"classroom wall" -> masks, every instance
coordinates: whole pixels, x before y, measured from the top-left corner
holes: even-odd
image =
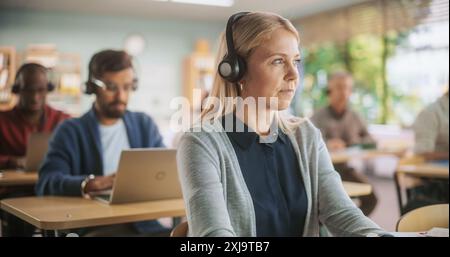
[[[0,10],[0,45],[10,45],[15,46],[18,52],[24,51],[28,44],[45,43],[54,43],[60,52],[80,53],[82,64],[82,77],[84,82],[87,76],[87,64],[92,54],[101,49],[108,48],[123,48],[126,37],[131,34],[137,33],[142,35],[146,41],[146,49],[137,58],[140,88],[133,96],[129,104],[130,109],[143,111],[153,116],[156,120],[161,122],[166,121],[172,112],[169,108],[169,103],[172,98],[182,94],[182,59],[194,50],[196,39],[205,38],[210,42],[210,47],[215,50],[219,34],[224,29],[225,23],[208,23],[185,21],[159,20],[137,18],[102,16],[68,13],[40,12],[25,10],[8,10]],[[82,112],[91,107],[92,97],[84,96],[82,100]]]

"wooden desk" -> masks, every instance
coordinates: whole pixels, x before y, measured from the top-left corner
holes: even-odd
[[[333,164],[340,164],[345,163],[349,161],[354,158],[365,159],[369,159],[387,155],[396,156],[401,156],[403,153],[403,151],[385,150],[379,150],[375,149],[373,150],[347,150],[334,152],[330,152],[331,159]]]
[[[4,171],[0,171],[0,187],[7,186],[15,186],[32,185],[36,184],[36,183],[38,179],[38,173],[36,172],[27,172],[12,170],[8,170]]]
[[[405,175],[417,177],[440,178],[449,178],[449,167],[447,166],[439,165],[435,164],[423,163],[424,164],[410,165],[401,165],[398,167],[396,172],[399,174],[403,174]]]
[[[370,184],[360,183],[353,182],[343,181],[343,185],[346,192],[347,192],[350,197],[358,197],[368,195],[372,193],[372,187]]]
[[[185,215],[184,203],[182,199],[178,199],[135,203],[111,205],[95,200],[91,200],[78,197],[64,197],[49,196],[45,197],[29,197],[5,199],[0,202],[0,207],[5,211],[20,218],[25,221],[43,230],[54,230],[56,235],[58,230],[124,223],[151,220],[166,217],[179,217]]]

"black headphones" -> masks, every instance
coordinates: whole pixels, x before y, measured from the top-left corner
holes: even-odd
[[[237,53],[234,46],[233,38],[232,25],[236,22],[242,17],[250,12],[240,12],[235,14],[230,17],[227,23],[226,32],[227,54],[223,58],[218,67],[218,72],[222,78],[232,83],[238,82],[242,78],[245,73],[246,69],[246,63],[244,59],[240,56]]]
[[[12,84],[11,92],[14,94],[19,94],[21,90],[21,83],[19,83],[18,79],[25,70],[34,68],[35,69],[41,69],[47,76],[47,73],[48,69],[44,66],[40,64],[36,63],[25,63],[27,64],[23,64],[18,70],[15,77],[15,81],[13,85]],[[55,89],[55,85],[53,83],[49,82],[48,81],[47,87],[47,91],[49,92],[54,90]]]
[[[88,71],[88,79],[85,83],[85,88],[84,93],[90,95],[94,93],[95,93],[95,89],[96,85],[93,81],[93,74],[92,76],[94,66],[95,64],[95,57],[96,57],[95,55],[89,64]]]
[[[98,55],[97,54],[93,56],[88,66],[88,79],[85,83],[85,88],[84,93],[90,95],[90,94],[94,94],[96,92],[96,88],[100,86],[96,81],[97,79],[94,77],[93,72],[95,67],[93,66],[98,65],[96,60]],[[135,64],[136,63],[132,62],[133,63],[131,68],[133,69],[135,75],[136,73]],[[137,78],[135,79],[136,87],[132,89],[134,90],[133,91],[137,90],[137,84],[138,79]],[[100,80],[99,84],[101,82]]]

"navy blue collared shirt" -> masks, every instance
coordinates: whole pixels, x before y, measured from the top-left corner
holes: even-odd
[[[271,236],[301,236],[303,232],[307,209],[307,199],[305,189],[301,175],[298,160],[293,147],[287,135],[278,129],[278,138],[272,143],[260,143],[260,139],[258,135],[250,129],[238,119],[234,118],[237,123],[244,127],[246,132],[227,131],[227,135],[231,142],[236,153],[243,176],[252,198],[255,211],[256,221],[256,235],[260,237]]]

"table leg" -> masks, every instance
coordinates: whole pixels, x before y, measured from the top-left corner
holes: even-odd
[[[174,217],[172,218],[173,222],[172,225],[172,229],[174,229],[177,225],[181,223],[181,217]]]
[[[59,237],[60,235],[58,230],[42,230],[42,233],[43,237]]]

